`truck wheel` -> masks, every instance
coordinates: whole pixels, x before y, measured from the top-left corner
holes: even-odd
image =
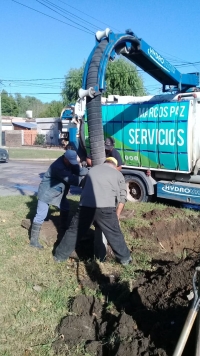
[[[148,197],[145,186],[142,180],[139,178],[135,176],[124,176],[127,188],[127,200],[133,202],[147,202],[148,198]]]

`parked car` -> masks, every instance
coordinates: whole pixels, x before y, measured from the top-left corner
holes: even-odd
[[[4,148],[0,148],[0,162],[8,162],[9,160],[9,156],[8,151]]]

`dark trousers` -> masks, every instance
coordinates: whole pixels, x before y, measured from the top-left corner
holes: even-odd
[[[61,242],[58,246],[55,251],[55,257],[61,260],[66,260],[75,249],[77,242],[86,234],[93,222],[97,223],[100,228],[104,234],[114,253],[116,257],[120,262],[126,261],[130,258],[130,253],[125,242],[124,237],[121,231],[116,213],[116,209],[111,207],[101,208],[92,208],[80,206],[72,220],[68,230],[66,232]]]

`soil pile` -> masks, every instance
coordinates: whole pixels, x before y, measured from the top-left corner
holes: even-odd
[[[200,241],[199,218],[198,218],[191,214],[186,215],[184,211],[175,207],[166,207],[166,209],[161,210],[155,209],[143,214],[141,217],[149,222],[149,226],[136,227],[132,227],[130,232],[134,238],[147,239],[151,239],[157,246],[158,252],[162,246],[163,251],[174,254],[181,253],[186,249],[192,249],[190,250],[200,251]],[[41,230],[40,237],[48,246],[52,246],[58,240],[59,224],[59,216],[55,216],[51,215],[43,224]],[[122,221],[134,218],[134,211],[125,209],[122,213],[121,218]],[[30,235],[31,222],[29,219],[22,219],[21,226],[29,230]],[[87,235],[82,238],[86,239],[93,237],[93,231],[90,231]],[[70,222],[73,215],[71,211],[69,221]]]
[[[161,246],[166,252],[175,253],[182,253],[184,249],[190,249],[198,251],[200,250],[200,243],[199,218],[198,218],[191,214],[186,215],[184,211],[180,209],[173,207],[169,207],[163,210],[155,209],[141,215],[145,220],[149,221],[149,226],[144,226],[140,228],[133,228],[131,232],[135,238],[142,238],[146,239],[149,238],[153,240],[154,242],[158,242]]]
[[[153,355],[164,356],[170,356],[172,354],[185,321],[190,303],[187,298],[192,289],[192,280],[195,268],[199,263],[198,255],[186,259],[178,263],[163,261],[154,261],[153,271],[142,273],[134,285],[131,291],[126,283],[120,283],[117,279],[112,281],[105,276],[96,275],[96,282],[101,292],[105,297],[103,302],[94,297],[81,295],[75,298],[71,304],[70,314],[63,319],[58,327],[59,338],[54,344],[55,355],[59,355],[64,350],[72,350],[74,346],[81,343],[84,351],[91,355],[102,356],[127,356],[131,355],[138,356],[149,356]],[[192,335],[186,347],[184,355],[192,355],[191,345]],[[95,276],[93,276],[93,283],[95,279]],[[80,351],[80,355],[85,354]]]

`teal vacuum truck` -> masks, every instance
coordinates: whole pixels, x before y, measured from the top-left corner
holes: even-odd
[[[104,143],[105,137],[112,136],[115,141],[115,147],[119,152],[124,163],[122,169],[127,185],[127,199],[134,202],[147,201],[153,196],[179,201],[183,203],[187,203],[200,205],[200,106],[199,73],[182,74],[156,51],[143,40],[139,38],[130,30],[123,34],[115,34],[108,28],[104,31],[97,31],[96,36],[96,43],[86,63],[81,89],[79,91],[79,99],[74,107],[64,108],[61,116],[62,128],[66,127],[67,122],[76,127],[77,132],[75,140],[82,152],[90,151],[93,165],[100,164],[104,161],[105,157]],[[119,53],[149,74],[162,84],[163,91],[161,95],[137,97],[112,95],[107,98],[101,96],[106,90],[105,74],[108,61],[113,60]]]

